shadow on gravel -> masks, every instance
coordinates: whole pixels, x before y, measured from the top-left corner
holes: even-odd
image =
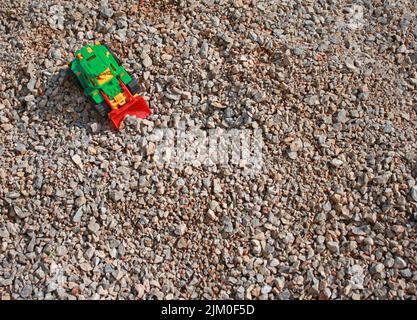
[[[65,127],[69,128],[74,127],[83,129],[87,132],[92,132],[92,126],[97,128],[93,131],[97,133],[102,130],[112,130],[107,120],[99,116],[90,104],[80,88],[71,82],[68,76],[66,67],[62,67],[56,73],[43,72],[45,78],[46,78],[44,87],[40,88],[38,92],[39,96],[35,97],[32,106],[34,114],[38,116],[40,121],[48,124],[56,128]],[[29,100],[26,107],[30,110],[31,105]]]

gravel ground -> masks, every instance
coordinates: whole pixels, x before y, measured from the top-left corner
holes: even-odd
[[[0,8],[0,293],[1,299],[229,299],[416,299],[417,274],[416,222],[417,216],[417,89],[417,1],[295,1],[214,0],[196,1],[101,1],[5,1]],[[119,133],[97,115],[80,92],[66,81],[65,68],[73,53],[84,44],[97,39],[107,44],[119,55],[126,69],[139,77],[144,95],[155,114],[146,122],[129,118]],[[153,162],[155,129],[179,123],[206,128],[261,128],[264,145],[262,170],[253,175],[245,175],[232,165],[174,168]]]

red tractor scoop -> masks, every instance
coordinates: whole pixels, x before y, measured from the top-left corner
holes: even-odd
[[[106,102],[112,110],[107,115],[118,130],[122,122],[127,115],[132,116],[143,119],[147,118],[151,113],[150,109],[144,98],[138,95],[133,95],[128,88],[119,78],[119,82],[123,90],[123,93],[126,99],[126,103],[118,108],[113,106],[107,95],[102,91],[101,92]]]

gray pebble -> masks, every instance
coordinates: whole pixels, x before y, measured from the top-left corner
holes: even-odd
[[[31,285],[28,284],[24,286],[20,292],[20,296],[25,299],[29,298],[31,296],[32,292],[32,290],[33,290]]]

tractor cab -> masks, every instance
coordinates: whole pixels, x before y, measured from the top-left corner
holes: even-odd
[[[106,54],[105,53],[106,59],[102,59],[100,52],[95,52],[89,45],[77,51],[75,55],[78,58],[80,66],[84,71],[84,77],[95,87],[102,86],[114,77],[115,72],[116,74],[116,69],[111,63],[108,58],[110,53],[108,50]]]

